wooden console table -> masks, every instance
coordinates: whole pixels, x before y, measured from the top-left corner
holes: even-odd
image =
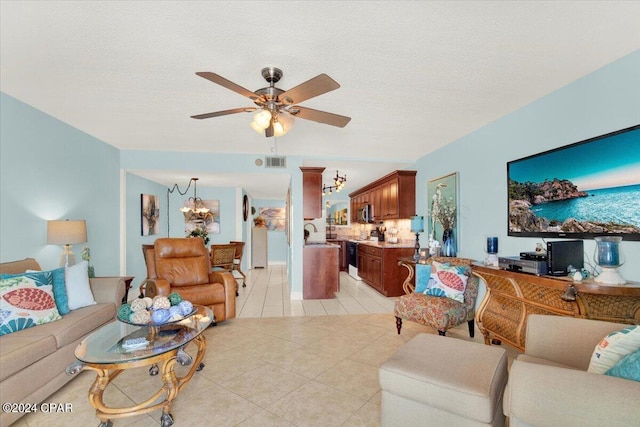
[[[476,322],[484,337],[485,343],[489,344],[494,340],[503,341],[524,351],[527,318],[528,314],[543,314],[569,316],[631,324],[640,324],[640,282],[630,282],[621,286],[604,286],[595,284],[591,279],[578,283],[564,277],[540,276],[503,270],[475,263],[473,267],[473,273],[485,282],[487,291],[476,313]],[[575,300],[566,300],[561,297],[572,284],[575,291]]]

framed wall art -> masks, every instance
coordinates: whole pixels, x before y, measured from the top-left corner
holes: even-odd
[[[141,194],[141,236],[159,234],[160,221],[159,220],[159,200],[158,196],[152,195]]]

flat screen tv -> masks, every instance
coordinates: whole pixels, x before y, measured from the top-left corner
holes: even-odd
[[[548,237],[590,239],[596,236],[609,235],[621,236],[625,240],[640,241],[640,124],[631,127],[509,162],[507,164],[508,194],[508,235],[523,237]]]

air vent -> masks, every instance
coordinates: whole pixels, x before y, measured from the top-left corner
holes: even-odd
[[[285,168],[286,166],[286,157],[267,157],[265,158],[266,162],[265,167],[272,168]]]

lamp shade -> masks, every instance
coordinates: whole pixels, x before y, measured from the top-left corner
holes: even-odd
[[[47,244],[61,244],[59,245],[75,244],[87,242],[86,221],[84,220],[52,220],[47,222]]]
[[[410,224],[411,232],[416,233],[423,232],[424,230],[424,218],[423,216],[419,216],[415,215],[417,216],[412,216],[410,219]]]

